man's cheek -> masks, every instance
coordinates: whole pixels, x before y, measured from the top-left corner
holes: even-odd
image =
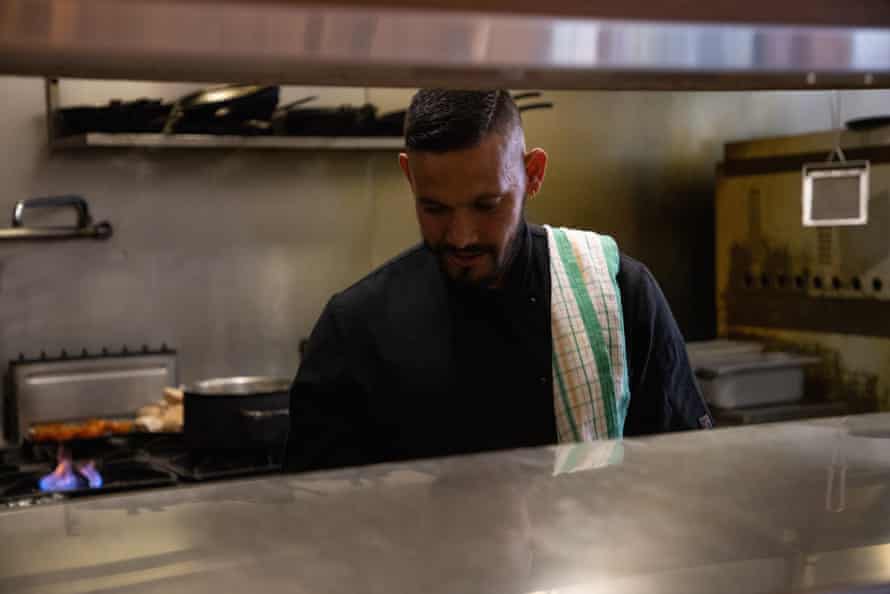
[[[421,234],[425,241],[431,245],[437,247],[441,245],[442,233],[439,227],[431,217],[418,214],[419,225]]]

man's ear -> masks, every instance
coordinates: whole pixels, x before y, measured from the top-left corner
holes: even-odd
[[[408,155],[404,152],[399,154],[399,164],[401,168],[406,179],[413,190],[413,182],[409,166]]]
[[[527,179],[527,195],[531,197],[535,196],[540,190],[544,180],[548,161],[548,155],[542,148],[533,148],[526,153],[524,157],[525,167]]]

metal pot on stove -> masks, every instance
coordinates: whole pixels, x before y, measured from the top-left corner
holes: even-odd
[[[270,377],[228,377],[203,380],[186,387],[184,391],[184,432],[186,442],[191,449],[235,449],[280,447],[285,445],[289,428],[289,395],[290,379]]]

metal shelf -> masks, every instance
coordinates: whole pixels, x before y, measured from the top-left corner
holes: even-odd
[[[156,148],[210,149],[214,148],[227,149],[237,148],[254,149],[312,150],[357,150],[364,151],[387,150],[401,150],[405,145],[402,137],[301,137],[279,136],[229,136],[221,135],[130,133],[88,133],[72,136],[52,138],[52,148],[65,149],[75,149],[96,147],[117,148],[135,147]]]

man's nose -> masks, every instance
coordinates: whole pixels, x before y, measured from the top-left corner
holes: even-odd
[[[446,232],[446,243],[451,246],[460,249],[465,248],[471,245],[478,243],[478,235],[475,222],[472,214],[463,209],[457,209],[452,216]]]

